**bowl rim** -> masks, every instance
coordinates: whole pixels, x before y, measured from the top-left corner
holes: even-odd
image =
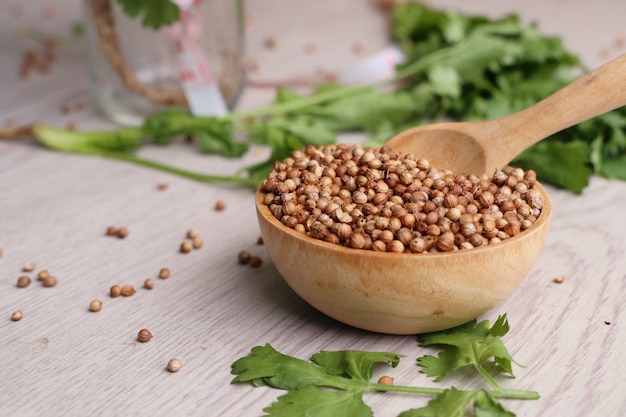
[[[474,254],[490,251],[510,245],[517,244],[521,241],[529,239],[550,223],[553,208],[550,196],[544,186],[537,182],[533,187],[540,192],[544,200],[540,215],[530,228],[523,231],[519,234],[515,236],[493,244],[489,244],[476,248],[446,252],[408,253],[381,252],[368,249],[356,249],[310,237],[285,225],[271,213],[268,206],[263,203],[262,196],[267,193],[261,191],[261,187],[257,188],[255,195],[255,200],[257,213],[270,223],[272,226],[289,235],[299,240],[326,250],[341,252],[352,251],[356,254],[382,258],[395,257],[399,258],[408,257],[423,259],[440,259],[443,257],[455,255],[459,257],[471,256]]]

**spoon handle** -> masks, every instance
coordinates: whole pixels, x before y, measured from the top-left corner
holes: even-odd
[[[498,136],[499,147],[503,154],[499,157],[510,160],[532,145],[557,132],[622,106],[626,104],[626,53],[588,73],[534,105],[524,110],[502,118],[499,124],[500,128],[494,133]]]

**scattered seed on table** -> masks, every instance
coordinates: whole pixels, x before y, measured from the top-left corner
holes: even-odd
[[[53,287],[57,285],[58,281],[56,277],[51,275],[50,275],[43,279],[42,278],[42,283],[44,287]]]
[[[118,231],[116,227],[112,226],[108,226],[106,230],[106,235],[109,236],[116,236]]]
[[[187,241],[184,242],[180,244],[180,252],[185,253],[189,253],[193,248],[192,243]]]
[[[38,274],[37,276],[38,280],[42,281],[50,276],[50,274],[48,270],[41,270]]]
[[[262,265],[262,259],[258,256],[251,256],[250,260],[249,261],[249,265],[254,268],[259,267]]]
[[[157,184],[157,188],[160,190],[166,190],[168,188],[169,184],[165,182],[158,182]]]
[[[262,236],[259,236],[257,240],[257,245],[263,245],[264,243]]]
[[[133,286],[128,284],[121,287],[121,295],[125,297],[132,296],[136,292]]]
[[[22,275],[24,276],[20,276],[17,281],[17,286],[20,288],[25,288],[29,286],[31,282],[31,280],[28,276]]]
[[[167,268],[161,268],[161,270],[159,272],[159,277],[162,279],[166,279],[170,277],[170,270]]]
[[[151,332],[147,329],[144,328],[139,331],[137,337],[138,341],[144,343],[150,341],[153,336]]]
[[[122,291],[122,287],[118,285],[113,285],[110,289],[110,296],[114,298],[120,296]]]
[[[89,306],[89,310],[93,312],[98,312],[100,311],[102,307],[102,303],[100,300],[96,299],[91,301]]]
[[[564,282],[565,279],[566,278],[562,275],[557,277],[553,280],[554,282],[559,284]]]
[[[393,385],[393,383],[394,381],[392,377],[388,376],[383,376],[379,378],[378,383],[378,384],[387,385]]]
[[[176,372],[180,370],[182,366],[182,362],[178,359],[175,358],[171,359],[170,359],[167,364],[167,370],[171,372]]]
[[[192,241],[192,245],[194,249],[198,249],[202,247],[203,245],[203,240],[199,237],[195,237]]]
[[[125,227],[123,226],[118,229],[116,234],[118,238],[120,238],[122,239],[127,237],[129,232],[128,233],[128,229]]]
[[[153,279],[151,278],[147,278],[144,282],[144,288],[149,289],[153,289],[155,284]]]
[[[200,236],[200,235],[197,229],[192,229],[188,230],[186,235],[188,239],[193,239]]]
[[[4,256],[3,255],[3,251],[0,247],[0,257]]]
[[[238,255],[238,262],[241,264],[248,264],[250,261],[252,256],[249,252],[245,251],[241,251]]]
[[[24,264],[22,269],[23,269],[24,272],[32,272],[35,268],[35,264],[30,262],[25,264]]]
[[[13,312],[11,318],[14,321],[19,321],[22,319],[23,315],[24,314],[20,311],[22,310],[17,310]]]
[[[277,47],[278,43],[278,42],[275,38],[271,37],[269,37],[264,40],[264,46],[268,49],[274,49]]]
[[[220,200],[215,203],[215,207],[214,207],[216,211],[221,211],[225,209],[226,207],[226,206],[225,202]]]

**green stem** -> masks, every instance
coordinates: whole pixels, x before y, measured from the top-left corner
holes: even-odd
[[[397,385],[375,384],[370,384],[370,389],[379,392],[399,392],[419,394],[430,395],[438,395],[443,393],[446,389],[438,388],[417,387]],[[532,400],[536,400],[540,398],[539,394],[534,391],[500,389],[487,391],[492,395],[497,398]]]
[[[256,117],[264,117],[280,115],[299,110],[306,107],[325,102],[365,93],[371,90],[371,85],[360,85],[340,88],[326,92],[291,100],[286,102],[272,104],[256,109],[231,113],[223,118],[234,121],[244,119]]]
[[[480,374],[486,379],[493,388],[497,390],[501,390],[501,388],[495,379],[479,364],[475,364],[475,367]]]
[[[98,151],[93,154],[114,159],[126,161],[170,173],[193,180],[204,182],[215,182],[232,183],[254,187],[258,186],[258,182],[252,179],[242,178],[235,175],[231,176],[226,176],[210,175],[186,170],[143,158],[138,157],[131,154],[127,154],[116,152]]]

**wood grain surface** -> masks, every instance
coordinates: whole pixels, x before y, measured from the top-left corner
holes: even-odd
[[[462,371],[445,383],[434,383],[418,372],[414,359],[430,351],[418,347],[415,336],[389,336],[354,329],[322,315],[299,298],[279,276],[258,239],[253,193],[250,189],[199,183],[116,161],[51,152],[28,141],[0,141],[0,366],[0,416],[260,416],[280,393],[274,390],[231,384],[230,365],[254,346],[269,343],[282,352],[304,358],[322,350],[355,349],[398,352],[406,356],[396,369],[376,368],[376,376],[391,374],[399,385],[478,387],[476,380]],[[580,196],[549,187],[554,206],[552,225],[540,259],[515,294],[482,318],[493,319],[506,312],[513,328],[505,340],[514,358],[526,367],[515,367],[517,378],[498,379],[507,388],[536,390],[542,395],[539,401],[506,401],[517,416],[623,416],[626,412],[626,316],[623,307],[626,303],[626,183],[595,178]],[[370,1],[307,1],[257,0],[248,4],[248,56],[260,63],[251,80],[280,80],[348,66],[362,58],[352,52],[355,42],[374,52],[388,44],[386,17]],[[92,106],[65,115],[59,110],[64,103],[89,102],[85,58],[80,43],[60,47],[58,61],[48,74],[35,74],[23,81],[17,75],[22,52],[30,46],[21,29],[32,26],[51,33],[61,33],[80,18],[80,1],[0,0],[0,124],[42,122],[63,126],[72,121],[85,128],[112,127]],[[565,39],[567,46],[583,56],[588,66],[597,66],[622,52],[625,31],[622,22],[626,7],[620,0],[604,0],[598,3],[569,0],[489,1],[440,0],[429,3],[493,15],[514,11]],[[232,172],[243,165],[266,157],[266,149],[255,149],[243,159],[231,160],[199,155],[192,145],[180,142],[166,148],[144,148],[140,155],[207,173]],[[366,394],[376,416],[396,416],[400,411],[424,405],[429,398],[399,394]],[[273,90],[249,87],[239,106],[248,109],[268,102]],[[177,250],[189,228],[198,229],[205,246],[184,255]],[[132,297],[109,298],[108,291],[113,284],[133,284],[138,292]],[[263,258],[259,269],[237,264],[237,255],[242,249]],[[29,288],[18,288],[15,284],[26,262],[36,263]],[[44,268],[58,278],[57,286],[45,289],[35,275]],[[124,239],[104,235],[107,226],[127,226],[130,234]],[[171,357],[182,360],[181,371],[171,374],[164,368]],[[135,336],[144,327],[155,335],[148,343],[139,343]],[[263,38],[275,36],[279,46],[273,51],[263,48]],[[97,298],[104,303],[100,313],[89,312],[89,302]],[[171,269],[171,278],[161,280],[157,274],[162,267]],[[20,308],[24,319],[13,323],[10,314]],[[142,288],[145,278],[156,280],[152,290]],[[305,52],[307,42],[317,45],[315,53]],[[216,201],[225,201],[226,209],[215,211]],[[553,278],[563,275],[566,279],[558,285]],[[163,181],[169,185],[163,191],[156,186]]]

